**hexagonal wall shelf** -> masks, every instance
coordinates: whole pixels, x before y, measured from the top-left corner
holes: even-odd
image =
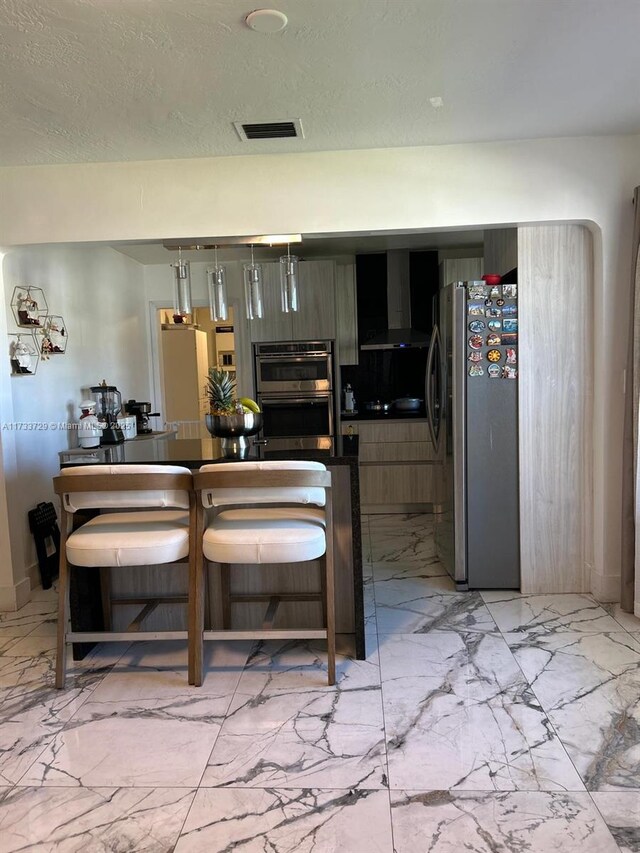
[[[9,333],[9,356],[12,376],[27,376],[36,374],[39,361],[39,347],[34,332]]]
[[[48,313],[48,307],[44,292],[42,288],[29,285],[15,287],[12,295],[11,306],[16,324],[21,327],[34,329],[41,328]]]
[[[47,315],[44,319],[40,333],[42,337],[41,340],[41,357],[46,360],[49,356],[57,354],[64,354],[66,350],[68,339],[67,328],[61,315]]]

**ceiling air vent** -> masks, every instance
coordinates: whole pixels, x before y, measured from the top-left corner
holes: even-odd
[[[275,122],[252,123],[234,122],[234,126],[241,140],[244,141],[254,140],[304,137],[301,123],[299,119],[288,120]]]

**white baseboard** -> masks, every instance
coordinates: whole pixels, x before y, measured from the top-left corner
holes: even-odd
[[[30,589],[33,590],[41,587],[41,579],[39,567],[37,563],[34,563],[27,569],[26,574],[30,581]]]
[[[28,603],[31,597],[31,585],[30,578],[26,577],[16,584],[9,586],[0,586],[0,612],[15,612]]]
[[[591,593],[598,601],[605,602],[616,602],[620,601],[620,586],[621,582],[620,575],[602,575],[594,571],[591,574]]]

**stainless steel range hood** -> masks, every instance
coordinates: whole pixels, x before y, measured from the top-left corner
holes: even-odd
[[[388,327],[387,331],[370,339],[360,346],[360,350],[381,350],[407,348],[425,348],[429,346],[430,338],[427,333],[415,330],[411,324],[410,269],[409,250],[389,250],[387,254],[387,287]]]

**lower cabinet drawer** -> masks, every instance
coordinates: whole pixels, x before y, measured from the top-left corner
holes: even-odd
[[[360,479],[361,501],[363,505],[381,504],[385,505],[400,504],[437,503],[436,471],[435,466],[427,464],[396,464],[392,465],[378,464],[360,465]]]
[[[425,441],[363,443],[360,437],[359,459],[361,463],[372,462],[419,462],[432,461],[436,459],[436,454],[432,443]]]

